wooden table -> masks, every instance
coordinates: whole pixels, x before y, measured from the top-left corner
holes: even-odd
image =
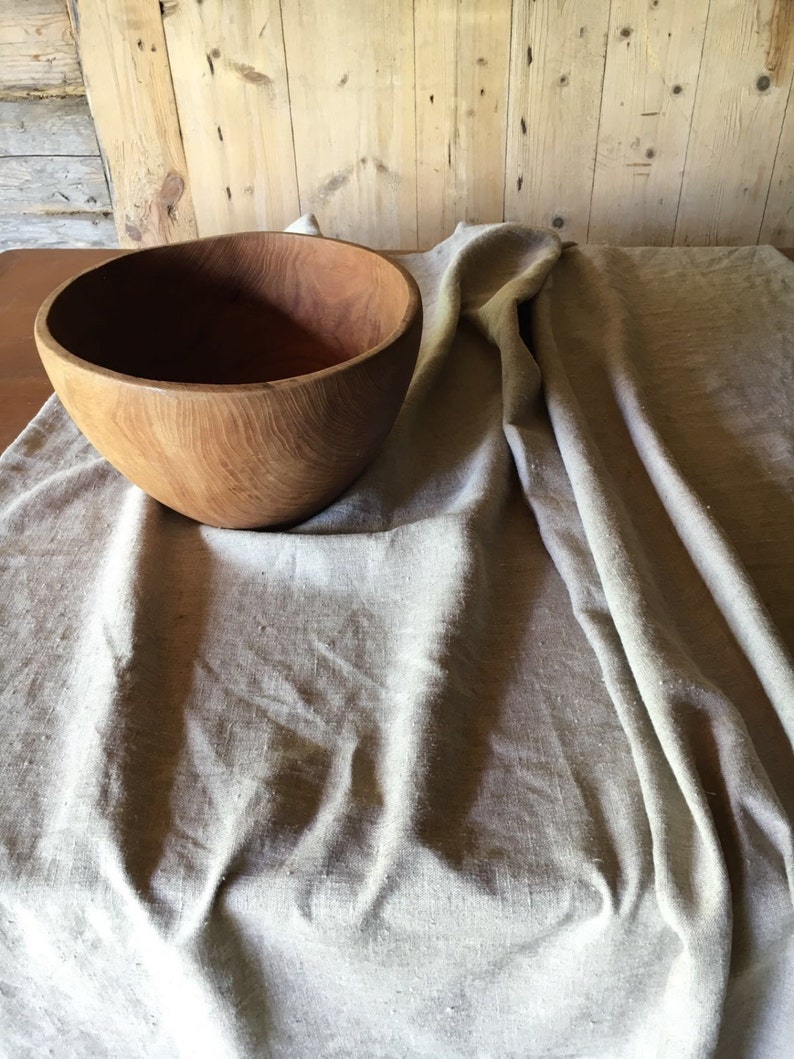
[[[31,249],[0,252],[0,452],[10,444],[33,417],[53,390],[40,362],[33,338],[33,326],[36,313],[44,298],[63,281],[84,269],[127,251],[107,249],[79,249],[49,250]]]
[[[52,250],[31,249],[0,252],[0,452],[10,444],[33,417],[52,392],[52,388],[38,358],[33,338],[33,324],[38,307],[47,295],[64,280],[84,269],[129,251],[106,249],[64,249]],[[780,251],[794,261],[794,247]]]

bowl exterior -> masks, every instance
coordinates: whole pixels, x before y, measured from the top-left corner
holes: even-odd
[[[289,380],[243,387],[210,387],[144,382],[96,368],[54,346],[42,328],[36,327],[37,348],[56,393],[83,434],[116,469],[158,501],[205,524],[233,528],[256,528],[297,523],[324,508],[356,478],[386,439],[404,399],[414,369],[421,336],[421,306],[405,331],[390,345],[335,370]]]

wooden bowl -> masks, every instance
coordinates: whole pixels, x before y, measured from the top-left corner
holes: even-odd
[[[298,522],[322,509],[353,481],[381,446],[398,413],[414,369],[421,333],[421,299],[409,273],[380,254],[353,244],[296,234],[256,231],[137,251],[88,270],[59,287],[41,306],[34,326],[38,351],[56,392],[84,436],[126,477],[164,504],[203,523],[227,527],[261,527]]]

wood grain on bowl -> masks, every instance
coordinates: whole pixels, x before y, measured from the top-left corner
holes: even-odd
[[[140,251],[92,269],[59,288],[43,305],[36,320],[36,344],[55,390],[83,433],[117,469],[159,501],[200,521],[227,527],[257,527],[298,522],[324,507],[356,477],[377,451],[393,424],[412,375],[421,334],[421,303],[415,281],[400,266],[365,248],[322,238],[282,233],[245,233]]]

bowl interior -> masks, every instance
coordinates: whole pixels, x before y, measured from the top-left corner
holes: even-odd
[[[402,271],[384,258],[361,247],[308,236],[266,232],[231,235],[135,252],[107,263],[74,279],[52,302],[46,322],[51,335],[65,350],[95,365],[149,380],[212,384],[255,383],[298,376],[340,364],[383,343],[404,324],[412,303],[412,288]]]

